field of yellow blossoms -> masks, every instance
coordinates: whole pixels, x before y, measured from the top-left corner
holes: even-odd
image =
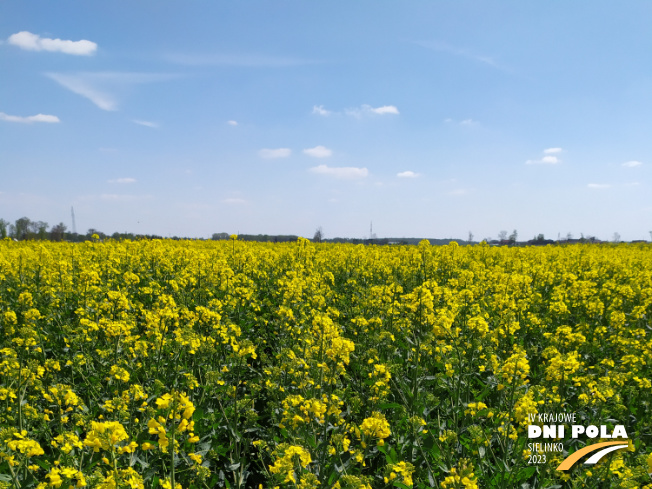
[[[652,488],[652,291],[652,248],[648,245],[583,245],[518,248],[475,246],[378,246],[314,244],[304,239],[284,244],[246,243],[234,238],[229,241],[115,241],[78,243],[0,241],[0,487],[27,488],[340,488]],[[575,413],[580,424],[625,425],[631,449],[614,452],[592,467],[579,464],[567,473],[554,470],[568,453],[601,439],[564,440],[564,453],[548,453],[547,462],[533,465],[527,446],[528,413]]]

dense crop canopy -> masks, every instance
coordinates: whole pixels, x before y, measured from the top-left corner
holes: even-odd
[[[500,488],[533,487],[650,487],[652,432],[652,248],[646,245],[583,245],[537,248],[432,246],[390,247],[313,244],[304,239],[286,244],[243,243],[234,238],[227,242],[165,241],[58,243],[0,241],[0,475],[0,487],[35,488],[208,488],[219,487],[378,488],[385,487]],[[566,454],[550,452],[545,463],[532,465],[527,436],[531,416],[538,413],[575,413],[579,424],[624,425],[632,449],[613,453],[589,470],[580,465],[568,473],[555,470]],[[564,451],[575,451],[590,439],[564,440]]]

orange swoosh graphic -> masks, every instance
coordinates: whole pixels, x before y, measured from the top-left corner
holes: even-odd
[[[620,440],[622,441],[604,442],[590,445],[583,448],[575,452],[566,458],[556,469],[560,471],[565,471],[571,468],[579,459],[588,454],[601,448],[605,447],[624,443],[624,441]]]

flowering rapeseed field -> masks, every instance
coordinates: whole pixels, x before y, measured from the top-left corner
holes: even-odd
[[[537,248],[431,246],[389,247],[313,244],[304,239],[288,244],[243,243],[234,238],[230,242],[170,241],[59,243],[1,241],[0,255],[0,488],[208,488],[219,487],[340,488],[422,488],[651,487],[652,435],[652,248],[646,245],[583,245]],[[581,464],[567,473],[555,470],[567,453],[549,453],[545,463],[532,464],[527,439],[528,414],[573,412],[580,424],[624,424],[632,447],[611,454],[589,470]],[[580,439],[565,444],[571,452],[591,440]]]

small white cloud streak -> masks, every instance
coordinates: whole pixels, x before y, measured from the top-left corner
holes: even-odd
[[[118,194],[101,194],[100,199],[104,201],[121,202],[131,202],[141,200],[151,199],[153,197],[150,195],[140,195]]]
[[[309,156],[317,158],[324,158],[332,156],[332,150],[320,145],[313,148],[303,149],[303,153]]]
[[[135,183],[137,179],[129,177],[128,177],[126,178],[120,178],[108,180],[108,183],[115,184],[128,184]]]
[[[396,115],[400,114],[396,106],[390,105],[388,106],[384,106],[376,108],[370,108],[371,112],[381,115],[388,114]]]
[[[226,122],[228,123],[227,124],[231,126],[238,126],[238,122],[234,120],[230,120]]]
[[[405,171],[397,173],[397,177],[402,178],[416,178],[420,176],[420,174],[407,170],[409,171]]]
[[[631,168],[639,166],[641,166],[643,163],[639,161],[633,160],[634,161],[629,161],[622,163],[623,168],[624,167]]]
[[[527,160],[525,164],[528,165],[537,165],[535,164],[552,165],[558,164],[561,162],[560,161],[557,157],[553,156],[545,156],[539,160]]]
[[[88,56],[94,55],[97,49],[97,44],[93,42],[86,40],[75,41],[58,39],[42,38],[38,35],[26,31],[22,31],[12,35],[8,39],[9,44],[14,45],[24,50],[37,51],[59,52],[67,54]]]
[[[554,148],[549,148],[544,150],[543,153],[546,154],[553,154],[562,152],[562,148],[558,147],[552,147]]]
[[[452,46],[442,42],[416,42],[416,44],[426,48],[459,56],[479,62],[486,64],[495,68],[504,70],[506,69],[498,65],[492,57],[483,55],[479,55],[467,49]]]
[[[87,98],[102,110],[111,111],[117,110],[117,104],[114,98],[109,94],[101,91],[91,85],[91,83],[82,77],[73,75],[66,75],[55,73],[46,73],[47,76],[58,83],[65,88],[80,96]]]
[[[27,123],[27,124],[36,122],[53,123],[59,123],[60,119],[56,116],[52,115],[39,114],[32,116],[28,116],[26,117],[9,115],[3,112],[0,112],[0,120],[3,120],[9,122]]]
[[[268,159],[272,159],[285,158],[290,156],[292,151],[288,148],[280,148],[276,149],[261,149],[258,153],[261,158]]]
[[[158,128],[160,124],[153,122],[141,120],[133,120],[134,123],[140,125],[151,128]]]
[[[609,184],[602,184],[594,183],[591,183],[587,184],[587,187],[593,189],[604,189],[609,188],[612,186]]]
[[[45,73],[46,76],[55,81],[65,88],[92,101],[95,105],[104,110],[111,111],[117,110],[117,99],[110,93],[128,86],[170,80],[180,76],[173,74],[127,72],[95,72],[93,73],[76,73],[72,74],[54,73]]]
[[[479,124],[479,122],[475,120],[470,118],[459,121],[459,122],[451,118],[446,118],[445,120],[444,118],[444,123],[448,124],[452,124],[466,127],[475,126]]]
[[[358,108],[345,109],[345,114],[353,117],[360,118],[364,115],[399,115],[400,113],[396,106],[391,105],[374,108],[374,107],[365,104]]]
[[[222,200],[223,203],[231,205],[240,205],[245,204],[248,202],[244,199],[240,198],[227,198]]]
[[[330,167],[326,165],[321,165],[309,169],[312,172],[318,174],[330,176],[341,179],[358,179],[367,177],[369,173],[367,168],[347,167]]]
[[[332,111],[325,109],[324,109],[323,105],[317,106],[316,104],[313,108],[312,113],[318,115],[323,116],[327,116],[331,115]]]

